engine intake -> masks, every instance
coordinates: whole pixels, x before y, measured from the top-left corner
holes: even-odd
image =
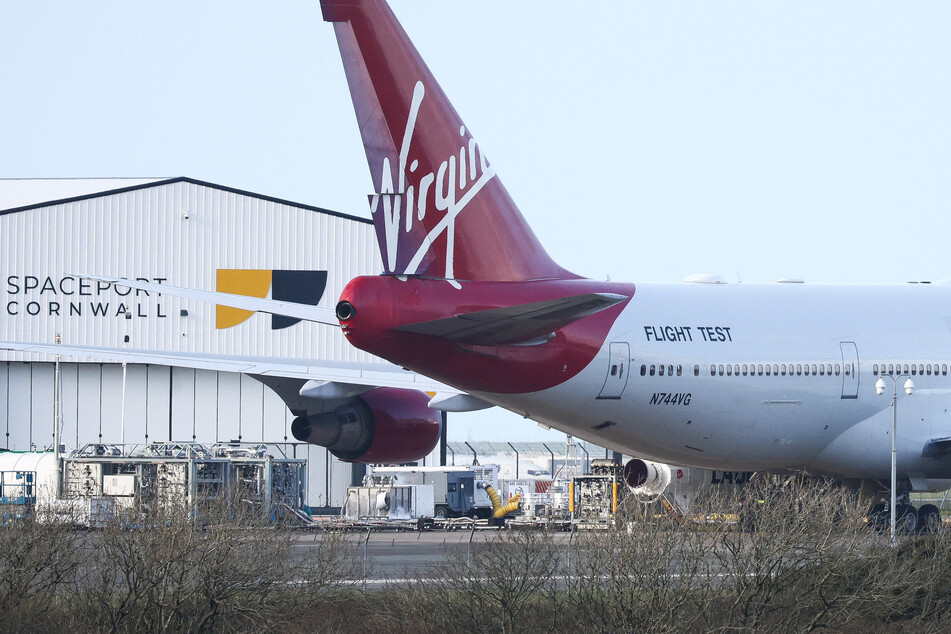
[[[634,458],[626,463],[623,470],[623,478],[628,487],[636,494],[649,497],[657,496],[663,493],[674,480],[683,478],[685,471],[684,467],[676,467],[651,461]]]

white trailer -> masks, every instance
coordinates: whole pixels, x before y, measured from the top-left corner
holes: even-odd
[[[492,516],[493,510],[492,502],[484,488],[488,484],[498,490],[499,465],[471,465],[473,466],[398,467],[372,466],[368,472],[368,484],[382,484],[387,478],[393,486],[404,485],[429,485],[433,487],[434,517],[439,518],[466,516],[476,518],[488,518]]]

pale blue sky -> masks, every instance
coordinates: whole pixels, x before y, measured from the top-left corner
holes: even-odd
[[[800,1],[590,2],[394,0],[391,5],[551,255],[566,268],[588,276],[633,281],[676,281],[700,271],[747,282],[784,278],[852,282],[934,280],[951,277],[947,243],[951,230],[951,4],[942,2]],[[0,3],[0,177],[186,176],[364,216],[370,181],[331,26],[322,22],[317,1],[44,2]],[[494,410],[489,414],[454,416],[453,439],[489,439],[502,433],[516,440],[558,438]]]

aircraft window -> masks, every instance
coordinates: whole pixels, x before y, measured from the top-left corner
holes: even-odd
[[[891,364],[889,364],[888,367],[888,373],[889,375],[893,375],[894,373],[894,366]]]
[[[942,375],[947,375],[947,366],[946,364],[942,364],[941,368],[942,370]]]
[[[700,371],[700,367],[699,365],[695,365],[694,368],[694,376],[699,376]]]
[[[804,375],[809,376],[810,372],[809,366],[810,365],[806,364],[804,366]]]
[[[711,376],[716,376],[717,370],[716,365],[711,365],[710,368],[711,372]]]
[[[645,376],[646,374],[647,366],[642,364],[641,366],[640,373],[641,376]]]
[[[914,364],[912,364],[911,367],[911,373],[912,375],[916,375],[917,373],[917,366]]]
[[[656,369],[655,365],[651,365],[650,368],[649,372],[650,376],[654,376],[656,371]]]
[[[757,371],[758,375],[762,376],[763,374],[763,365],[761,364],[757,366]]]
[[[907,374],[909,373],[909,366],[908,364],[904,364],[904,373]]]
[[[673,365],[668,365],[667,368],[667,372],[668,376],[672,376],[673,374]]]
[[[732,367],[734,367],[734,374],[737,376],[741,375],[740,374],[740,365],[738,364],[736,364]]]
[[[781,373],[784,377],[786,374],[786,364],[782,364],[780,367],[781,371]]]
[[[658,368],[658,375],[660,376],[664,376],[665,374],[665,367],[664,365],[660,365]]]
[[[742,372],[743,376],[747,376],[748,372],[748,366],[747,364],[743,364],[742,367]]]
[[[924,366],[923,364],[919,364],[918,367],[918,371],[919,375],[924,375]]]
[[[816,364],[813,364],[812,367],[812,374],[815,375],[817,374],[817,369]]]
[[[832,368],[832,364],[827,364],[826,367],[826,373],[830,376],[831,376],[833,372]]]
[[[848,376],[851,374],[851,370],[852,368],[851,364],[845,364],[844,367],[845,375]]]
[[[795,372],[797,375],[801,375],[802,373],[802,365],[800,364],[796,364],[795,371]],[[792,374],[792,369],[791,372]]]
[[[835,375],[838,376],[840,375],[840,366],[839,364],[835,364]]]
[[[873,376],[877,376],[879,372],[879,367],[877,363],[873,365]]]
[[[818,368],[819,370],[819,374],[820,376],[824,376],[825,375],[825,371],[824,364],[819,364]]]
[[[616,364],[611,366],[610,375],[611,376],[616,376],[617,374],[617,370],[618,366]]]
[[[727,376],[732,376],[733,372],[732,373],[733,368],[732,365],[728,364],[727,364],[726,368],[726,372]]]
[[[724,374],[724,367],[721,363],[718,367],[718,372],[720,376],[723,376]]]
[[[677,368],[677,376],[682,376],[682,365],[678,365]]]

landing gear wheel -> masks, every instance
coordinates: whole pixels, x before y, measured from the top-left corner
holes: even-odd
[[[920,507],[917,512],[918,528],[919,533],[924,534],[932,534],[937,532],[941,525],[941,517],[939,508],[931,504],[927,504]]]
[[[889,522],[889,514],[887,510],[887,506],[883,503],[877,503],[870,509],[867,515],[868,525],[874,530],[879,533],[883,532],[888,528]]]
[[[915,507],[909,504],[897,504],[896,531],[901,534],[910,535],[915,533],[918,527],[918,515]]]
[[[440,505],[435,508],[434,513],[434,518],[445,519],[450,517],[451,513],[448,507],[444,506],[445,505]]]

